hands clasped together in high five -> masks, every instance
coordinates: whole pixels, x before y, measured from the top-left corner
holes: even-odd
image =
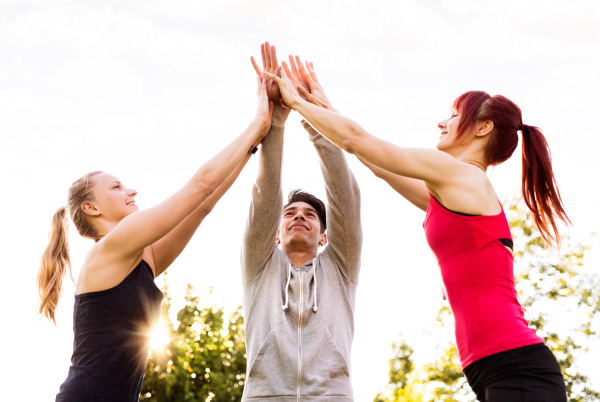
[[[337,112],[333,107],[324,92],[322,87],[319,82],[315,73],[313,63],[306,61],[304,65],[299,56],[288,56],[289,60],[289,67],[285,61],[279,67],[275,47],[266,42],[261,47],[261,51],[263,66],[263,71],[259,66],[252,55],[251,60],[252,64],[259,78],[266,78],[269,80],[267,85],[269,97],[275,104],[293,109],[294,102],[303,99],[313,104],[329,110]]]

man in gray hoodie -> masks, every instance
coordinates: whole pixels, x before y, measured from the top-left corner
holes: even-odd
[[[326,213],[321,201],[307,193],[294,191],[284,208],[281,184],[282,153],[284,125],[290,110],[276,105],[270,131],[263,141],[259,157],[259,171],[252,193],[252,199],[242,247],[243,308],[245,315],[247,362],[247,374],[242,402],[305,401],[353,402],[350,361],[354,326],[355,297],[359,274],[362,243],[362,232],[360,220],[360,194],[358,185],[341,150],[323,137],[307,122],[302,123],[319,156],[327,195]],[[318,254],[319,246],[326,247]]]

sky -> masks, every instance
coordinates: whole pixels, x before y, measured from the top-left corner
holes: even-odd
[[[138,191],[137,203],[142,208],[157,204],[182,186],[198,167],[243,131],[255,113],[255,75],[248,58],[260,56],[260,43],[267,40],[276,46],[281,61],[290,53],[312,61],[325,91],[336,108],[373,134],[407,147],[435,147],[439,133],[436,123],[447,118],[453,100],[468,89],[505,95],[522,108],[524,123],[542,128],[552,151],[555,174],[573,227],[568,231],[574,239],[586,240],[600,225],[597,149],[600,145],[598,125],[600,102],[600,3],[596,0],[479,1],[475,0],[327,1],[218,0],[40,1],[1,0],[0,5],[0,162],[2,226],[0,245],[7,279],[2,295],[4,363],[0,375],[9,393],[26,389],[33,400],[51,400],[66,376],[72,351],[72,316],[74,285],[67,280],[57,315],[57,326],[36,316],[37,293],[35,279],[52,215],[57,208],[66,204],[67,189],[76,178],[91,170],[107,170]],[[430,334],[441,301],[439,269],[422,233],[423,212],[410,205],[351,156],[346,155],[361,187],[364,242],[361,277],[358,287],[352,365],[355,401],[371,400],[386,381],[392,340],[400,332],[414,348],[417,365],[432,360],[438,339]],[[241,304],[239,249],[258,161],[254,157],[169,271],[168,279],[175,307],[180,307],[186,283],[192,283],[205,304],[217,303],[230,310]],[[325,198],[318,160],[296,113],[291,113],[286,126],[283,192],[299,187]],[[512,199],[520,194],[520,147],[509,161],[488,172],[500,199]],[[75,279],[91,242],[80,238],[73,227],[69,238]],[[593,362],[600,359],[600,345],[580,360],[580,367],[600,389],[600,375],[593,372]],[[589,262],[600,268],[598,237],[594,238]]]

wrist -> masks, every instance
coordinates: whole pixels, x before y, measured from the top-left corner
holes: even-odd
[[[286,108],[275,104],[271,119],[271,123],[272,125],[279,126],[283,127],[291,111],[291,109]]]
[[[254,143],[260,144],[260,142],[268,132],[270,125],[267,121],[256,116],[250,123],[248,127],[252,137],[255,139]]]
[[[325,109],[335,113],[338,114],[339,114],[339,111],[336,109],[330,104],[326,106]]]
[[[303,99],[299,97],[298,98],[300,99],[294,99],[294,103],[288,106],[292,109],[301,114],[305,110],[308,105],[312,105],[312,103],[308,102]]]

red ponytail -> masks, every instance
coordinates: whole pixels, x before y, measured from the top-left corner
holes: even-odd
[[[471,91],[463,94],[455,100],[453,107],[460,115],[460,121],[458,127],[457,138],[471,131],[477,121],[491,120],[494,124],[494,129],[486,146],[486,158],[489,165],[495,166],[505,161],[512,155],[518,144],[518,131],[522,131],[523,140],[522,145],[522,192],[523,198],[530,211],[544,241],[548,244],[560,245],[560,237],[555,219],[555,215],[565,223],[570,223],[565,211],[552,168],[550,151],[544,136],[539,128],[522,124],[522,116],[520,108],[510,100],[501,95],[492,96],[482,91]]]
[[[523,139],[522,146],[522,192],[524,201],[530,210],[535,223],[539,230],[544,241],[549,244],[555,243],[560,246],[560,238],[554,218],[554,214],[565,223],[570,223],[563,206],[562,201],[552,169],[550,150],[544,136],[538,127],[523,125],[522,134]]]

